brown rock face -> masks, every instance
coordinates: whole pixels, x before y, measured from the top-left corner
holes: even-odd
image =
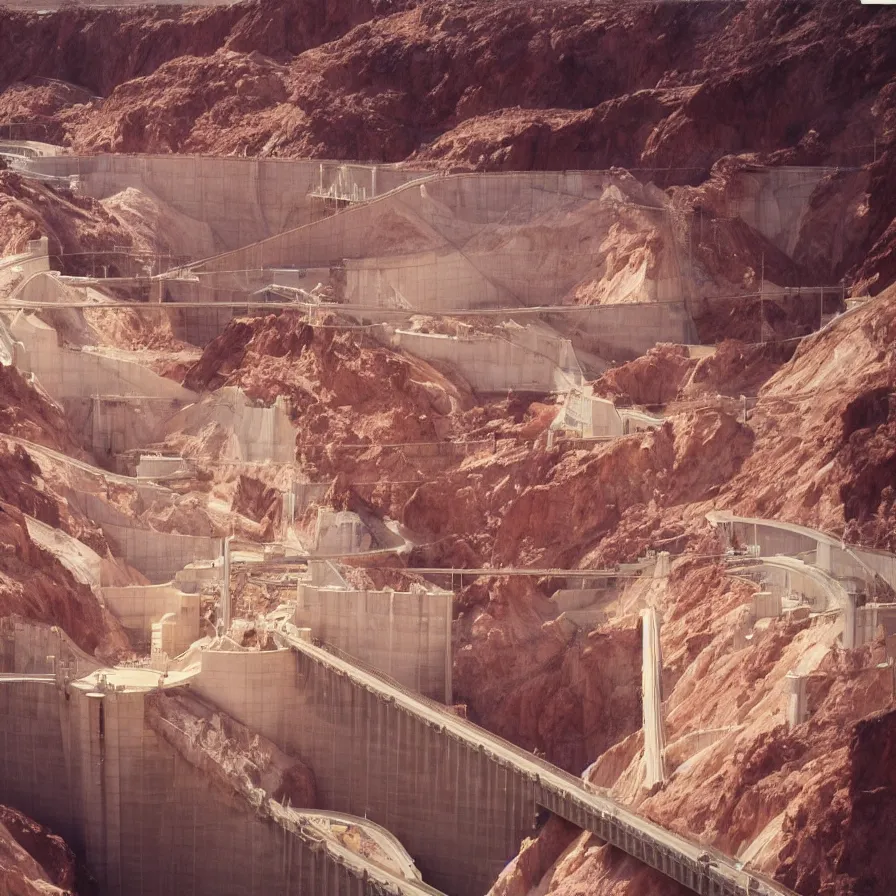
[[[546,756],[550,761],[578,775],[591,759],[631,732],[639,725],[640,637],[634,627],[606,632],[577,633],[574,626],[561,620],[541,622],[551,615],[544,599],[532,585],[519,584],[520,580],[502,579],[471,586],[462,597],[466,605],[456,625],[455,697],[466,704],[471,718],[496,733]]]
[[[14,809],[6,806],[0,806],[0,891],[9,896],[67,896],[74,891],[76,880],[76,860],[72,851],[62,839],[41,825]]]
[[[232,510],[262,524],[262,538],[267,541],[273,540],[274,528],[281,518],[283,500],[281,491],[267,486],[258,479],[241,474],[238,481],[237,488],[232,501]]]
[[[42,867],[51,883],[63,890],[73,890],[75,882],[75,857],[72,851],[60,837],[16,810],[6,806],[0,806],[0,823],[18,844]]]
[[[754,450],[739,474],[722,490],[725,502],[755,516],[779,516],[845,534],[870,546],[893,547],[893,390],[896,383],[894,344],[896,337],[896,296],[891,289],[870,304],[840,321],[839,325],[802,342],[791,361],[780,368],[760,392],[752,423],[756,440]]]
[[[876,844],[881,832],[891,831],[896,823],[896,790],[893,773],[896,744],[896,711],[890,710],[860,721],[854,726],[846,760],[846,787],[838,791],[829,803],[817,801],[811,806],[819,813],[814,818],[808,813],[795,821],[792,837],[782,852],[782,879],[791,881],[803,892],[828,892],[849,896],[886,891],[892,874],[896,871],[896,858],[891,851],[878,848]],[[834,873],[831,878],[824,872],[831,863]]]
[[[25,519],[17,508],[9,504],[0,503],[0,617],[17,615],[32,620],[60,626],[80,648],[91,654],[100,649],[101,653],[116,652],[128,647],[128,640],[118,622],[102,608],[90,588],[77,582],[55,557],[38,547],[29,536]]]
[[[400,2],[324,3],[319,0],[296,0],[283,4],[260,3],[202,10],[64,10],[46,17],[4,12],[0,89],[39,76],[70,82],[100,96],[80,109],[62,95],[45,105],[45,118],[85,148],[207,150],[224,146],[278,154],[399,160],[415,153],[416,160],[496,169],[526,168],[645,167],[669,169],[670,182],[682,182],[726,154],[793,149],[795,162],[814,164],[846,155],[857,144],[870,143],[892,104],[888,84],[894,63],[890,12],[865,10],[853,3],[772,3],[639,6],[585,4],[572,0],[524,9],[512,2]],[[177,124],[189,111],[193,126]],[[802,141],[813,128],[817,138]]]
[[[843,443],[836,460],[846,475],[840,489],[840,496],[844,505],[844,516],[850,531],[860,535],[866,525],[877,519],[889,520],[893,517],[896,498],[896,396],[890,384],[864,392],[848,404],[843,415]]]
[[[26,381],[20,372],[13,366],[0,365],[0,432],[30,441],[76,457],[83,453],[81,448],[61,408],[48,400]]]
[[[0,122],[10,122],[9,135],[64,142],[81,151],[180,152],[411,161],[416,165],[483,170],[629,168],[660,185],[701,183],[719,162],[782,165],[844,165],[862,170],[831,173],[816,193],[791,257],[712,203],[712,190],[680,195],[689,219],[691,260],[737,283],[756,278],[758,257],[765,255],[767,278],[778,285],[855,282],[859,291],[877,294],[896,278],[893,220],[894,51],[892,11],[866,9],[850,0],[824,3],[793,2],[597,5],[571,0],[523,9],[517,2],[372,0],[355,3],[294,0],[282,4],[261,1],[211,9],[63,10],[46,16],[0,12]],[[754,340],[759,312],[751,307],[741,330],[716,312],[697,322],[703,337]],[[807,332],[799,303],[793,308],[768,307],[768,326],[792,336]],[[694,238],[703,223],[712,226],[714,249]]]
[[[207,775],[212,783],[229,795],[253,799],[263,792],[263,798],[302,809],[312,809],[317,807],[316,785],[313,772],[299,760],[282,752],[275,744],[190,694],[186,689],[154,692],[144,701],[147,724],[196,768]]]
[[[658,345],[639,358],[611,369],[594,384],[595,393],[612,399],[619,405],[634,403],[644,405],[658,405],[667,403],[676,397],[688,374],[695,365],[684,346],[670,345]]]
[[[84,275],[96,270],[102,271],[102,264],[110,265],[110,275],[115,275],[120,260],[112,247],[131,246],[134,240],[125,227],[96,200],[75,195],[67,189],[51,187],[9,171],[0,171],[0,254],[14,254],[24,250],[28,241],[43,236],[49,237],[49,250],[56,268],[73,275]],[[87,256],[80,253],[108,253]]]
[[[217,388],[224,385],[239,385],[250,397],[270,403],[279,395],[289,399],[295,419],[300,420],[299,450],[307,452],[309,461],[326,470],[332,469],[320,450],[331,444],[394,443],[438,440],[443,420],[466,400],[456,386],[425,362],[387,350],[359,331],[309,327],[295,313],[234,322],[206,347],[200,360],[187,372],[183,384],[194,389]]]

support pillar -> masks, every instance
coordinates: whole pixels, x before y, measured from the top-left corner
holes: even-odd
[[[816,566],[821,570],[830,574],[832,570],[831,545],[823,540],[818,540],[816,550]]]
[[[844,627],[842,636],[843,646],[847,649],[853,649],[857,646],[856,641],[856,622],[857,612],[856,601],[857,595],[848,591],[846,594],[846,602],[844,608]]]
[[[805,721],[807,717],[806,694],[806,676],[801,676],[794,672],[789,672],[786,677],[788,692],[787,705],[787,720],[788,730],[793,730],[793,728]]]
[[[232,612],[230,586],[230,543],[232,536],[223,538],[222,547],[223,560],[222,567],[221,612],[224,635],[229,631],[232,619]]]
[[[753,614],[754,620],[779,617],[782,613],[782,594],[764,591],[758,591],[753,596]]]
[[[642,702],[644,746],[645,786],[649,789],[666,781],[665,757],[665,738],[662,702],[662,656],[660,638],[660,621],[655,608],[649,607],[641,612],[642,628]]]

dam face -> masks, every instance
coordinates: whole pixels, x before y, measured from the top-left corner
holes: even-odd
[[[370,691],[361,689],[350,679],[304,655],[297,654],[298,675],[303,683],[299,720],[287,733],[290,748],[315,768],[319,789],[327,804],[355,815],[366,815],[394,833],[414,857],[425,879],[440,889],[457,896],[482,896],[518,850],[522,839],[533,832],[536,812],[535,785],[523,776],[499,765],[479,750],[449,736]]]
[[[378,882],[335,860],[331,854],[270,818],[254,813],[220,790],[144,724],[143,691],[91,694],[75,687],[60,689],[53,677],[6,676],[0,683],[0,787],[5,801],[55,830],[85,859],[104,896],[147,896],[245,894],[253,896],[288,893],[327,896],[354,896],[387,892]]]

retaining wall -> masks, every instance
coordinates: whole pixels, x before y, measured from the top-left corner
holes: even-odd
[[[371,549],[373,542],[372,536],[358,514],[348,511],[334,511],[319,506],[314,533],[314,552],[325,555],[346,555],[366,552]]]
[[[117,455],[142,448],[160,441],[164,438],[168,421],[183,408],[183,402],[177,399],[156,399],[149,397],[122,398],[96,396],[92,398],[64,398],[61,402],[73,430],[80,433],[96,458],[113,458]]]
[[[525,220],[578,198],[599,198],[615,176],[602,172],[515,172],[511,174],[460,174],[436,177],[419,183],[409,181],[392,192],[368,203],[355,206],[340,214],[281,234],[256,244],[203,261],[200,268],[207,271],[249,270],[278,265],[323,266],[336,258],[376,258],[381,256],[406,254],[399,242],[391,252],[383,240],[384,229],[406,221],[411,231],[422,233],[429,243],[424,250],[447,248],[472,239],[486,225],[504,223],[511,212]],[[490,247],[490,254],[501,254],[502,246]]]
[[[216,158],[196,156],[111,154],[86,156],[65,155],[28,159],[24,167],[35,173],[59,177],[77,176],[82,193],[101,199],[107,198],[129,187],[137,189],[159,200],[183,215],[211,228],[216,247],[221,251],[231,250],[309,222],[314,218],[315,206],[308,193],[339,175],[343,184],[368,186],[375,166],[379,193],[416,178],[425,173],[387,166],[346,165],[342,163],[307,160]]]
[[[801,235],[803,218],[809,210],[812,197],[820,181],[838,169],[815,167],[784,167],[740,171],[733,178],[732,189],[726,191],[727,214],[740,218],[767,238],[785,253],[792,256]]]
[[[612,401],[595,396],[591,392],[591,386],[584,389],[573,389],[565,397],[563,405],[551,426],[552,429],[574,431],[584,438],[612,438],[657,428],[663,425],[664,418],[627,408],[616,408]]]
[[[219,555],[221,542],[219,538],[176,534],[105,523],[102,526],[104,533],[115,547],[116,552],[147,577],[154,584],[170,582],[177,573],[194,560],[213,559]]]
[[[285,400],[279,397],[270,408],[254,403],[237,387],[223,387],[202,400],[185,408],[167,422],[168,431],[195,432],[213,423],[233,430],[227,454],[230,459],[248,462],[260,462],[291,463],[295,456],[295,430],[290,420]]]
[[[200,595],[187,593],[172,585],[164,584],[148,586],[139,585],[116,587],[102,587],[101,595],[106,605],[119,620],[127,631],[133,643],[148,645],[151,641],[153,623],[157,623],[168,613],[175,614],[176,628],[175,638],[171,655],[178,655],[200,636]]]
[[[312,636],[332,645],[389,676],[408,688],[440,702],[451,704],[451,632],[453,593],[445,591],[427,591],[409,592],[356,590],[346,586],[321,587],[299,583],[294,621],[296,626],[310,628]]]
[[[570,342],[540,328],[511,326],[500,332],[487,335],[453,336],[396,330],[392,339],[393,345],[427,361],[452,365],[476,389],[484,392],[517,389],[547,392],[564,391],[582,382],[582,372]]]
[[[452,310],[482,307],[505,307],[515,303],[515,298],[511,292],[493,283],[479,271],[469,258],[457,250],[447,249],[404,256],[346,260],[346,301],[351,304],[376,305],[388,308],[402,308],[438,313]]]
[[[57,400],[69,398],[87,398],[97,395],[122,396],[148,396],[189,402],[196,398],[195,394],[169,379],[159,376],[138,362],[111,357],[96,352],[82,351],[62,347],[56,330],[33,315],[21,313],[16,314],[9,326],[10,335],[23,345],[16,352],[16,364],[23,373],[33,373],[47,392]]]

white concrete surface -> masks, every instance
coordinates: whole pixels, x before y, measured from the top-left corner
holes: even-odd
[[[151,642],[153,624],[158,623],[166,616],[173,615],[173,626],[170,633],[171,640],[166,643],[166,652],[173,657],[184,651],[200,635],[200,595],[183,592],[173,584],[156,585],[104,586],[101,590],[101,595],[106,605],[128,631],[135,643],[147,645]]]
[[[548,392],[564,391],[583,384],[582,370],[570,341],[562,338],[545,326],[531,324],[523,326],[511,322],[486,334],[454,336],[396,329],[391,339],[392,345],[427,361],[451,366],[476,390],[486,392],[514,389]]]
[[[617,438],[629,434],[657,429],[665,422],[664,418],[631,408],[617,408],[612,401],[594,395],[592,386],[587,385],[571,389],[566,395],[563,404],[551,425],[551,430],[574,433],[582,438]]]
[[[334,646],[391,677],[401,684],[435,700],[450,704],[452,692],[451,673],[451,632],[453,592],[420,588],[407,592],[388,590],[360,590],[344,585],[319,586],[299,582],[293,622],[296,626],[310,628],[312,636]]]
[[[87,350],[78,350],[62,346],[57,331],[34,315],[19,312],[14,315],[8,327],[9,334],[16,342],[15,363],[23,374],[33,374],[47,392],[55,399],[78,398],[84,399],[96,396],[149,396],[185,402],[195,400],[195,394],[169,379],[159,376],[136,360],[126,360]],[[56,282],[52,274],[37,274],[29,282],[37,278],[49,278],[46,283]]]
[[[254,463],[259,462],[292,463],[295,458],[295,430],[290,419],[286,400],[280,397],[269,407],[251,400],[237,387],[223,387],[186,407],[167,421],[166,430],[170,433],[183,433],[197,435],[207,427],[217,426],[229,433],[223,458]]]
[[[374,166],[304,160],[166,155],[101,154],[85,156],[65,154],[23,160],[20,170],[46,176],[78,178],[80,192],[98,199],[108,199],[130,188],[157,202],[169,217],[174,213],[197,230],[210,228],[216,251],[233,250],[311,221],[320,210],[309,194],[321,183],[321,166],[325,184],[337,177],[346,189],[370,185],[374,169],[378,194],[430,173],[387,165]]]
[[[662,657],[660,639],[660,625],[656,608],[648,607],[641,612],[642,632],[642,698],[644,745],[645,787],[649,789],[661,784],[666,780],[665,751],[665,730],[662,707]]]

